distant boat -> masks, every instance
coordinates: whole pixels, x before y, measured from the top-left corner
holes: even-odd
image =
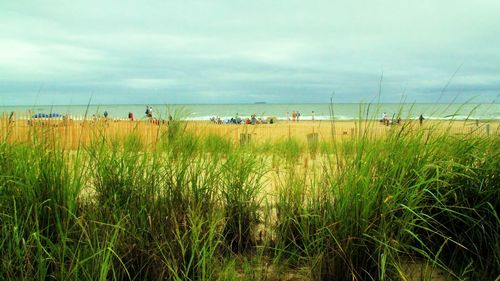
[[[255,104],[266,104],[266,102],[262,101],[258,102],[253,103]]]

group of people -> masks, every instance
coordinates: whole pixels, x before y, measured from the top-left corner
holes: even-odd
[[[227,118],[223,120],[219,117],[217,116],[209,118],[211,122],[217,124],[248,124],[252,125],[259,124],[271,124],[275,123],[276,119],[275,117],[261,118],[256,116],[256,114],[252,114],[249,118],[245,118],[245,119],[241,118],[237,112],[235,117]]]
[[[227,118],[223,120],[218,116],[211,117],[210,120],[212,123],[219,124],[241,124],[243,123],[243,119],[238,116],[238,114],[236,114],[236,117]]]
[[[395,119],[394,117],[395,115],[394,113],[392,119],[389,119],[387,114],[388,113],[384,112],[380,121],[382,123],[387,126],[401,123],[401,119],[399,116]],[[418,119],[419,120],[419,124],[422,125],[425,118],[424,118],[422,114],[421,114]]]
[[[395,115],[394,113],[391,119],[389,119],[387,114],[388,113],[384,112],[380,121],[382,123],[387,126],[396,124],[400,124],[401,122],[401,118],[398,116],[395,120]]]
[[[153,119],[153,107],[148,105],[147,104],[145,112],[145,116],[148,118]],[[128,118],[130,121],[134,121],[134,116],[133,112],[129,112],[128,114]],[[107,115],[104,116],[107,117]],[[105,113],[107,113],[106,111]]]
[[[55,113],[37,113],[32,115],[32,118],[55,118],[61,117],[65,116],[63,114]]]
[[[252,124],[250,125],[261,124],[272,124],[274,123],[274,119],[271,117],[267,119],[259,118],[256,117],[256,114],[254,114],[250,116],[252,117],[250,118],[246,118],[245,121],[246,124]]]
[[[293,111],[292,114],[292,121],[295,122],[297,121],[298,122],[301,115],[302,114],[298,111]],[[288,117],[288,113],[287,111],[287,115]],[[289,117],[288,119],[290,120]]]

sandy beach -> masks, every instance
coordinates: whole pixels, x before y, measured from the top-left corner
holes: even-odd
[[[423,130],[434,133],[440,132],[455,135],[461,135],[470,134],[478,136],[484,136],[497,134],[500,122],[495,120],[489,121],[466,121],[426,120],[421,124],[415,120],[403,121],[399,124],[386,125],[378,121],[361,121],[357,120],[343,121],[279,121],[273,124],[218,124],[208,121],[182,121],[177,121],[185,130],[198,136],[206,136],[212,134],[225,137],[235,143],[240,143],[244,137],[253,143],[273,142],[292,138],[300,142],[305,142],[313,138],[320,141],[341,140],[348,139],[362,135],[373,137],[383,136],[393,130],[409,129],[416,132]],[[81,120],[77,120],[58,118],[29,118],[22,116],[11,118],[4,113],[0,119],[0,133],[11,140],[26,141],[30,139],[29,135],[35,132],[45,138],[54,138],[73,148],[81,144],[89,143],[96,136],[106,135],[111,137],[122,138],[132,133],[140,137],[147,144],[152,144],[161,139],[170,126],[167,121],[144,120],[132,121],[120,119],[93,118]]]
[[[283,121],[273,124],[239,125],[225,124],[220,125],[201,121],[189,121],[187,128],[197,133],[204,134],[213,133],[227,136],[234,139],[239,139],[242,134],[246,133],[251,134],[253,139],[257,141],[271,141],[280,140],[288,138],[294,138],[299,141],[307,141],[308,136],[312,134],[318,134],[319,140],[330,140],[336,138],[349,138],[366,131],[373,136],[381,136],[392,130],[401,130],[404,126],[416,131],[421,130],[435,130],[452,134],[475,134],[477,135],[496,134],[500,122],[496,121],[479,122],[473,121],[445,121],[429,120],[424,121],[422,125],[417,121],[408,121],[400,124],[387,126],[378,121],[360,121],[355,120],[347,121],[338,121],[332,122],[324,121],[303,121],[297,122],[287,121]]]

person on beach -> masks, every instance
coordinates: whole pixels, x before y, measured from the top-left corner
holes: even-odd
[[[388,126],[389,125],[389,121],[388,116],[386,112],[384,112],[382,116],[382,120],[380,120],[384,123],[383,124]]]
[[[296,118],[297,122],[298,122],[301,115],[299,111],[297,111],[297,120]]]
[[[134,121],[134,116],[132,112],[129,112],[128,114],[128,118],[130,121]]]
[[[297,113],[294,111],[292,113],[292,122],[295,122],[297,117]]]
[[[257,123],[256,115],[254,113],[251,117],[251,124],[254,125]]]
[[[108,117],[108,112],[106,111],[105,110],[103,114],[105,119],[106,118]]]
[[[152,106],[151,108],[148,104],[146,107],[146,109],[145,113],[146,117],[151,117],[152,115]]]
[[[419,116],[419,124],[422,125],[423,123],[424,118],[422,114]]]
[[[149,118],[153,118],[153,109],[151,105],[149,108],[149,112],[148,116]]]
[[[312,121],[315,121],[315,112],[313,109],[312,114]]]

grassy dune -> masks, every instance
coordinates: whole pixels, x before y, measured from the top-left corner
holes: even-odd
[[[364,130],[356,130],[349,138],[325,139],[309,143],[292,136],[260,142],[239,143],[225,135],[211,132],[199,134],[188,129],[184,123],[175,121],[159,130],[153,146],[134,130],[120,137],[99,133],[99,126],[94,127],[93,138],[75,148],[64,146],[51,127],[28,130],[24,141],[14,141],[5,129],[0,144],[0,279],[5,280],[414,280],[438,278],[445,280],[496,280],[500,274],[500,139],[497,133],[477,135],[471,129],[459,134],[442,129],[447,123],[421,128],[409,124],[385,129],[384,134],[373,137]],[[55,138],[39,137],[51,133]]]

